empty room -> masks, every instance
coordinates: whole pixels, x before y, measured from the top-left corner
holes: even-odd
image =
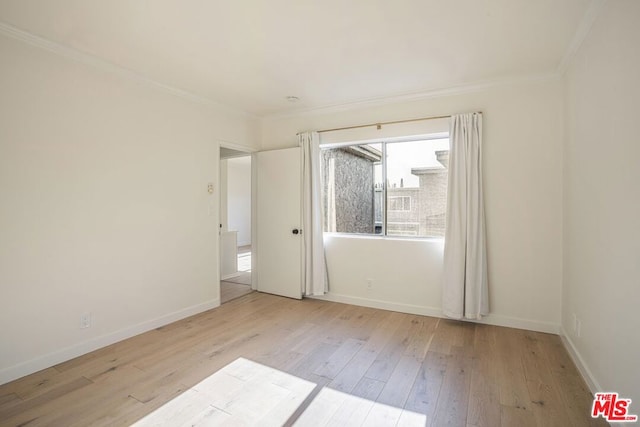
[[[633,0],[533,0],[179,1],[0,0],[0,426],[463,426],[559,426],[634,425],[640,412],[640,139],[636,131],[640,109],[640,2]]]

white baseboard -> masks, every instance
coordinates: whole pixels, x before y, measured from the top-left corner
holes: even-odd
[[[350,296],[341,294],[336,294],[330,292],[324,295],[314,296],[308,296],[311,298],[335,302],[354,305],[393,311],[406,313],[436,317],[442,317],[441,310],[437,308],[389,302],[385,301]]]
[[[237,277],[241,275],[241,272],[238,271],[230,274],[224,275],[221,276],[220,280],[228,280],[228,279]]]
[[[560,332],[560,325],[555,323],[507,316],[496,314],[490,314],[481,321],[477,322],[498,326],[527,330],[558,335]]]
[[[176,311],[163,316],[136,324],[105,335],[99,336],[42,356],[0,370],[0,385],[74,358],[98,349],[182,319],[219,306],[221,300],[215,299],[204,303],[199,304]]]
[[[562,325],[560,331],[560,336],[564,346],[586,383],[593,396],[598,392],[604,392],[608,390],[603,389],[593,374],[590,370],[571,339]],[[616,427],[621,427],[628,423],[609,422],[610,425]]]
[[[561,327],[560,337],[571,358],[581,374],[593,395],[597,392],[602,392],[603,390],[599,383],[594,376],[581,356],[565,329]]]
[[[309,298],[314,298],[329,301],[368,307],[413,314],[444,318],[441,308],[390,302],[338,294],[332,293],[328,293],[322,296],[314,296]],[[514,328],[554,334],[559,334],[560,330],[560,325],[553,323],[527,319],[517,318],[495,314],[490,314],[480,321],[464,320],[473,322]]]

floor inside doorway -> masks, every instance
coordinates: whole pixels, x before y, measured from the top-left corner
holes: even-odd
[[[251,285],[251,255],[252,257],[250,244],[245,246],[238,247],[238,275],[220,282],[221,305],[222,304],[252,292]]]

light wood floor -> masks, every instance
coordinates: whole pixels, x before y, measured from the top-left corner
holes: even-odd
[[[238,284],[251,285],[252,279],[252,273],[250,272],[242,272],[242,271],[233,277],[228,278],[224,281]]]
[[[220,281],[220,296],[221,304],[224,304],[232,300],[245,295],[252,292],[251,286],[247,284],[236,283],[229,281]]]
[[[44,426],[130,425],[144,418],[142,425],[162,412],[143,418],[158,408],[165,413],[171,405],[174,418],[166,418],[168,425],[180,425],[174,422],[207,395],[205,389],[219,397],[204,403],[208,410],[199,421],[187,425],[215,425],[216,421],[262,409],[277,413],[283,425],[356,425],[368,421],[378,425],[483,426],[573,426],[606,425],[603,421],[590,419],[591,395],[557,336],[505,328],[452,321],[313,300],[297,301],[254,292],[214,309],[121,342],[0,387],[0,426]],[[243,380],[243,363],[257,368],[250,378],[282,376],[268,385],[289,383],[292,390],[298,380],[311,385],[310,389],[300,384],[292,410],[283,413],[281,404],[261,402],[280,394],[250,387],[254,397],[242,404],[222,380]],[[231,400],[216,404],[224,396]]]

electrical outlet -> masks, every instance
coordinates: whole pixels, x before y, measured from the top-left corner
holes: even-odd
[[[373,286],[373,279],[369,279],[371,278],[367,279],[366,280],[366,288],[369,290],[371,290]]]
[[[580,319],[577,319],[576,328],[576,337],[580,338],[581,334],[581,323]]]
[[[80,327],[81,329],[88,328],[91,326],[91,313],[83,313],[80,318]]]

